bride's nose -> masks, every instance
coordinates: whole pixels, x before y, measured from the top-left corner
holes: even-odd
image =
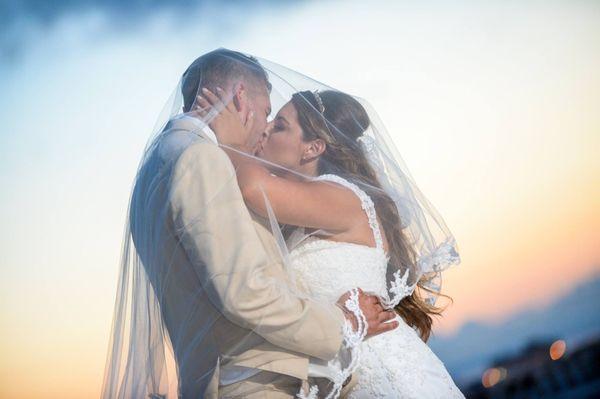
[[[261,140],[263,141],[267,141],[270,135],[272,128],[273,124],[272,120],[271,122],[269,122],[264,130],[261,135]]]

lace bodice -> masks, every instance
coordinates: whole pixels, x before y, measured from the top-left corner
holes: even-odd
[[[326,240],[311,236],[291,252],[290,257],[294,279],[301,290],[308,293],[311,297],[334,303],[341,295],[353,288],[359,287],[364,291],[379,295],[385,295],[386,290],[385,277],[387,266],[387,258],[384,252],[367,246],[349,243],[340,243]],[[344,270],[339,270],[342,265]]]
[[[322,175],[317,179],[332,181],[350,189],[360,198],[362,207],[366,213],[375,239],[376,247],[346,242],[336,242],[313,236],[309,237],[290,251],[291,272],[300,288],[314,298],[334,302],[343,294],[353,288],[359,287],[364,291],[379,295],[386,295],[386,273],[388,259],[383,247],[383,242],[373,202],[367,194],[355,185],[338,176],[332,175]]]

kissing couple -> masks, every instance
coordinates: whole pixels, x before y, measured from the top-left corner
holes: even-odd
[[[440,360],[427,345],[433,318],[444,310],[435,306],[443,270],[460,261],[453,235],[414,182],[378,115],[365,100],[332,88],[275,63],[223,48],[199,56],[186,70],[164,110],[143,155],[134,181],[128,212],[110,343],[102,393],[103,398],[440,398],[464,398]]]

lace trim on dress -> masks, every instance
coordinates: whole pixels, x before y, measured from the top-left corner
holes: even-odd
[[[336,357],[328,362],[328,367],[334,371],[333,389],[324,398],[329,399],[338,398],[344,383],[357,368],[360,355],[360,345],[366,336],[368,327],[367,321],[359,306],[359,293],[357,288],[350,290],[350,295],[344,304],[345,308],[349,311],[353,313],[357,321],[357,329],[355,332],[350,322],[346,320],[342,328],[343,338],[342,349],[336,356]],[[301,390],[297,395],[297,399],[317,399],[319,391],[318,386],[314,385],[309,387],[308,395]],[[349,363],[345,366],[342,365],[342,358],[349,358]]]
[[[371,198],[361,189],[356,185],[337,175],[329,174],[324,174],[315,178],[315,180],[328,180],[339,184],[349,189],[354,192],[361,202],[361,206],[367,215],[369,224],[373,232],[376,248],[383,250],[383,241],[381,232],[378,221],[374,204]]]
[[[379,299],[384,308],[389,309],[394,308],[404,298],[412,294],[415,289],[417,285],[416,281],[413,285],[408,285],[409,270],[407,269],[402,276],[400,275],[401,271],[397,270],[393,275],[394,277],[390,284],[390,286],[388,289],[388,293],[392,295]]]

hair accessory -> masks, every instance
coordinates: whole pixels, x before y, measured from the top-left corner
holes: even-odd
[[[312,92],[314,96],[319,108],[319,112],[324,115],[325,109],[323,102],[318,92],[318,91],[314,90],[316,91]]]
[[[363,152],[367,158],[373,165],[377,165],[379,167],[383,170],[383,166],[380,159],[376,152],[376,145],[375,140],[371,137],[365,134],[363,134],[356,139],[356,141],[361,148],[362,148]]]
[[[365,134],[363,134],[356,138],[356,142],[361,143],[364,145],[366,149],[370,151],[371,150],[375,147],[375,143],[373,139],[369,136]]]

